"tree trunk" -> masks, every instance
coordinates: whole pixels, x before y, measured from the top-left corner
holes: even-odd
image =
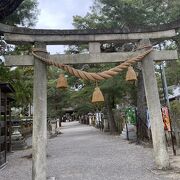
[[[146,121],[147,117],[146,112],[147,110],[146,99],[144,85],[142,73],[142,71],[139,71],[138,78],[138,82],[137,99],[137,135],[139,140],[147,139],[148,137],[148,130]]]
[[[59,127],[61,127],[62,117],[62,115],[60,115],[59,118]]]
[[[112,109],[111,104],[113,103],[110,102],[110,98],[109,94],[105,94],[105,105],[107,109],[107,115],[110,129],[110,133],[113,134],[117,132],[117,130],[114,118]]]

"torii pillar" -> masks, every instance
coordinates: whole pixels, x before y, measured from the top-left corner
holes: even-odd
[[[144,84],[148,109],[150,118],[152,136],[155,162],[158,169],[168,169],[170,165],[169,161],[169,157],[167,149],[167,144],[166,146],[164,127],[162,117],[161,108],[158,91],[157,83],[155,75],[153,57],[151,53],[145,57],[142,62],[142,69]],[[147,39],[145,40],[141,40],[140,45],[141,46],[146,46],[151,45],[149,40]]]
[[[33,109],[34,107],[33,114],[33,127],[32,146],[32,180],[46,180],[46,155],[47,135],[47,65],[40,60],[39,59],[35,59],[34,64],[34,74],[33,95]],[[35,43],[35,47],[43,50],[46,51],[46,45],[42,43]],[[39,52],[39,56],[46,57],[46,53],[42,52]]]

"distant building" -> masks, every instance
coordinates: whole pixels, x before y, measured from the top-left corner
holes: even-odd
[[[4,167],[5,166],[7,162],[7,157],[6,159],[7,152],[11,152],[11,137],[12,131],[11,114],[11,103],[14,99],[8,94],[15,93],[15,91],[13,87],[8,83],[4,83],[0,82],[0,169]]]
[[[168,97],[170,101],[175,100],[180,100],[180,85],[172,85],[174,86],[169,86],[168,89],[168,93],[169,91],[168,96]]]

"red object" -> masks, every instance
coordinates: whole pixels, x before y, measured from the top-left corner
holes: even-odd
[[[168,108],[166,107],[162,107],[162,116],[164,125],[164,129],[170,132],[171,130],[170,123],[170,119],[168,111]]]

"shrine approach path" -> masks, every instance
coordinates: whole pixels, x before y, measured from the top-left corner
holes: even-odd
[[[55,177],[56,180],[137,180],[168,180],[177,179],[166,173],[154,173],[153,169],[155,168],[153,160],[152,148],[144,148],[143,146],[130,143],[119,136],[113,136],[99,131],[99,129],[86,125],[79,124],[78,121],[72,122],[62,123],[61,134],[54,138],[48,138],[47,153],[47,177]],[[28,150],[16,151],[8,156],[8,165],[2,170],[0,170],[0,180],[31,180],[32,172],[31,168],[32,164],[31,158],[26,157],[31,154],[31,149]]]

